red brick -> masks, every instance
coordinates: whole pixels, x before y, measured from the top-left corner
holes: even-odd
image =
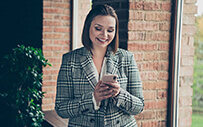
[[[45,58],[48,58],[53,57],[53,52],[49,51],[44,51],[43,54]]]
[[[48,45],[52,44],[52,39],[43,39],[43,45]]]
[[[171,26],[170,27],[170,23],[166,22],[162,23],[160,23],[159,26],[159,30],[164,31],[169,31]]]
[[[195,51],[195,48],[190,46],[182,46],[181,53],[182,56],[193,56]]]
[[[44,7],[43,10],[44,13],[58,13],[63,14],[64,10],[65,9],[58,8],[54,8]]]
[[[157,43],[142,43],[136,42],[138,43],[131,43],[128,45],[134,49],[131,50],[140,51],[156,51],[157,49]]]
[[[157,52],[145,52],[144,55],[144,60],[148,61],[149,60],[159,60],[160,56],[161,55]]]
[[[166,81],[153,81],[155,82],[151,81],[146,81],[144,82],[143,83],[143,89],[146,90],[152,90],[163,89],[167,89],[168,87],[168,82]]]
[[[134,57],[136,61],[143,61],[143,56],[144,56],[142,52],[138,52],[140,53],[134,53]]]
[[[152,70],[150,71],[155,70],[164,70],[168,71],[168,61],[164,62],[141,62],[139,66],[140,66],[141,71],[149,71]]]
[[[159,89],[158,94],[157,100],[158,99],[167,99],[168,94],[166,90],[162,90],[161,92]]]
[[[166,11],[171,11],[171,3],[161,3],[161,10]]]
[[[54,40],[54,44],[61,45],[69,45],[70,43],[70,41],[66,40]]]
[[[70,32],[70,28],[68,27],[55,27],[54,30],[54,32],[58,32],[65,33]]]
[[[142,126],[140,127],[159,127],[160,125],[158,121],[154,121],[150,120],[151,121],[146,121],[142,122]]]
[[[63,26],[63,23],[60,21],[48,21],[44,20],[43,22],[43,26]]]
[[[144,40],[144,33],[138,32],[128,32],[128,38],[129,40],[138,41]]]
[[[146,37],[145,40],[148,41],[169,41],[170,37],[170,35],[167,31],[166,33],[146,33]]]
[[[56,93],[57,92],[48,92],[44,94],[44,97],[47,98],[55,97]]]
[[[159,62],[158,65],[158,70],[162,70],[163,72],[163,70],[168,71],[169,67],[169,62],[167,61],[162,61],[164,62]]]
[[[162,118],[166,119],[167,115],[167,110],[159,110],[157,111],[156,112],[156,118],[159,119],[164,119]]]
[[[43,86],[42,89],[43,92],[55,92],[56,91],[56,87],[54,86]],[[44,79],[44,76],[43,77]]]
[[[62,46],[43,46],[43,51],[61,51],[62,50]]]
[[[143,10],[143,2],[130,2],[129,5],[130,9],[135,10]]]
[[[43,38],[46,39],[63,39],[63,34],[59,33],[43,33]]]
[[[150,2],[144,2],[144,10],[160,10],[160,4],[157,2],[154,3]]]
[[[135,116],[136,120],[142,120],[155,119],[156,117],[156,112],[151,110],[144,110],[143,112],[138,115]]]
[[[52,80],[52,76],[50,75],[44,75],[43,78],[44,81],[51,80]]]
[[[52,7],[53,3],[52,1],[43,1],[43,7]]]
[[[58,70],[46,70],[48,69],[45,70],[44,68],[43,73],[45,75],[47,75],[58,74]]]
[[[147,100],[152,100],[156,99],[156,91],[143,91],[144,99]]]
[[[169,76],[168,72],[159,72],[159,78],[157,79],[162,80],[168,80]]]
[[[160,54],[160,60],[168,60],[169,58],[169,53],[167,52],[163,52],[161,53]]]
[[[54,2],[54,7],[63,8],[70,8],[70,4],[68,3],[62,3],[56,2],[55,4]]]
[[[171,13],[169,13],[163,12],[165,13],[161,12],[146,12],[145,16],[145,20],[148,21],[170,21],[171,17]]]
[[[48,59],[50,63],[60,63],[61,62],[61,58],[50,58]]]
[[[48,27],[44,26],[43,28],[43,32],[52,32],[53,30],[53,28],[52,27]]]
[[[67,14],[70,15],[70,10],[68,9],[64,9],[63,14]]]
[[[169,51],[169,43],[160,43],[159,46],[159,50],[162,51]]]
[[[56,81],[43,81],[43,86],[56,86]]]
[[[165,108],[163,109],[167,108],[167,100],[157,100],[153,101],[145,101],[145,109],[162,109]]]
[[[47,19],[45,20],[49,19],[52,19],[54,17],[53,14],[48,14],[44,13],[43,15],[43,19]]]
[[[55,106],[55,104],[43,104],[42,107],[43,112],[44,111],[53,110]]]
[[[152,71],[147,71],[149,72],[140,72],[141,79],[144,81],[148,81],[146,80],[150,81],[154,81],[158,79],[157,78],[158,74],[156,72]]]
[[[129,11],[129,19],[138,20],[143,20],[144,19],[144,15],[143,12],[136,11],[130,10]]]
[[[42,104],[49,104],[53,103],[53,102],[52,98],[43,98],[42,100]]]
[[[129,30],[142,31],[157,31],[159,28],[159,24],[158,23],[148,22],[140,22],[134,21],[136,22],[132,21],[128,23],[128,28]]]

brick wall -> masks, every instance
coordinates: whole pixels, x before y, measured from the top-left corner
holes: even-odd
[[[194,54],[194,37],[196,29],[195,26],[195,18],[194,14],[198,13],[197,12],[197,8],[195,4],[196,2],[196,0],[186,0],[184,1],[183,16],[182,37],[181,48],[181,56],[180,75],[180,79],[179,98],[179,127],[190,127],[192,120],[191,122],[192,108],[192,97],[193,91],[191,87],[193,84],[193,70],[194,58],[193,60]]]
[[[143,84],[145,103],[145,108],[143,112],[139,115],[135,116],[137,120],[139,127],[151,127],[166,126],[167,116],[167,108],[168,74],[169,76],[168,70],[169,60],[168,62],[169,50],[170,29],[171,13],[171,1],[167,0],[161,1],[156,1],[152,0],[143,2],[139,2],[136,0],[131,0],[129,4],[129,10],[128,37],[129,35],[128,42],[128,49],[135,54],[135,58],[137,62],[140,72]]]
[[[46,59],[48,59],[52,66],[43,68],[43,83],[42,92],[46,92],[45,96],[42,101],[42,110],[46,111],[49,110],[54,110],[55,102],[56,88],[56,84],[58,72],[60,67],[62,58],[62,54],[63,54],[71,50],[71,42],[70,44],[71,38],[71,25],[72,19],[71,15],[72,11],[71,7],[72,5],[72,1],[70,0],[43,0],[43,53]],[[84,21],[87,14],[90,9],[90,0],[78,0],[78,47],[80,47],[81,41],[81,33]]]
[[[48,59],[52,66],[50,67],[43,68],[43,83],[42,92],[46,92],[45,97],[42,101],[42,110],[53,110],[54,108],[56,89],[56,83],[58,71],[60,67],[61,61],[61,57],[63,53],[70,51],[70,0],[43,0],[43,53],[46,59]]]

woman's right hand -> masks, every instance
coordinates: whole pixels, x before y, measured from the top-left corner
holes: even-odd
[[[111,97],[112,97],[112,91],[109,87],[108,85],[102,83],[102,81],[99,81],[95,87],[94,92],[94,97],[96,101],[97,104],[103,100],[108,98]]]

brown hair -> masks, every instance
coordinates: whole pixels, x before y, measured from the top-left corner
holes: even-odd
[[[89,52],[92,47],[92,43],[89,36],[89,31],[91,24],[91,23],[95,17],[99,15],[108,16],[108,15],[114,17],[116,21],[116,29],[115,36],[111,43],[109,45],[112,49],[115,54],[117,50],[119,45],[119,36],[118,32],[119,26],[118,28],[119,24],[117,14],[116,14],[114,9],[110,6],[105,4],[106,5],[98,5],[94,6],[88,14],[85,20],[85,21],[82,34],[82,43],[87,50],[88,50]]]

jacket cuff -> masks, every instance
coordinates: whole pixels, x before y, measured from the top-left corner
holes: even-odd
[[[92,99],[94,105],[94,109],[97,110],[101,107],[100,106],[101,102],[100,101],[97,105],[93,92],[92,94],[93,98]]]

